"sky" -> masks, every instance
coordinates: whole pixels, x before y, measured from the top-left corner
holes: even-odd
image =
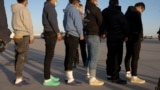
[[[123,14],[124,13],[125,13],[128,7],[129,6],[133,5],[138,2],[144,2],[146,6],[146,8],[144,12],[142,14],[142,18],[144,33],[144,35],[152,36],[156,36],[158,31],[160,27],[160,7],[159,9],[160,4],[160,0],[119,0],[119,5],[121,6]],[[45,0],[28,0],[29,2],[27,7],[30,11],[35,34],[41,34],[39,33],[43,32],[42,17],[42,12]],[[58,0],[58,5],[56,7],[57,12],[58,16],[58,24],[61,31],[64,31],[63,24],[62,25],[63,19],[63,10],[66,6],[68,2],[68,0]],[[4,0],[6,12],[7,15],[8,25],[11,30],[12,31],[13,31],[11,25],[11,19],[12,15],[11,10],[11,5],[18,2],[16,1],[18,0]],[[108,4],[109,0],[98,0],[99,6],[100,9],[102,10],[107,7],[108,7]],[[85,7],[85,4],[86,0],[81,0],[81,2]]]

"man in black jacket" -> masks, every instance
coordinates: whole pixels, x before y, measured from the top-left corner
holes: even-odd
[[[143,40],[143,29],[141,17],[141,13],[145,10],[145,5],[143,2],[139,2],[134,5],[136,6],[129,6],[127,11],[125,15],[126,18],[129,24],[129,37],[127,42],[126,43],[126,50],[127,48],[125,60],[126,76],[128,78],[130,78],[132,83],[141,83],[139,84],[145,83],[145,80],[141,79],[137,77],[137,70],[139,57],[141,45],[141,41]],[[131,66],[130,65],[131,62]],[[129,68],[131,67],[131,69]]]
[[[121,69],[120,65],[121,65],[123,53],[123,42],[126,41],[127,41],[128,26],[125,17],[121,11],[121,7],[118,4],[118,0],[110,0],[109,3],[109,7],[105,9],[102,11],[103,19],[102,30],[103,28],[103,33],[105,32],[107,35],[107,41],[108,53],[106,63],[107,67],[106,68],[108,80],[110,80],[114,83],[122,84],[126,84],[127,83],[126,80],[124,80],[120,79],[119,74],[119,73]]]
[[[11,39],[10,38],[11,31],[8,29],[7,19],[4,5],[4,0],[0,0],[0,46],[4,46],[1,48],[0,47],[0,52],[1,52],[6,48],[6,44],[10,42]]]

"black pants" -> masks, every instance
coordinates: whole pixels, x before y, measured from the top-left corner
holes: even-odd
[[[64,42],[65,44],[65,49],[66,47],[65,52],[65,62],[64,60],[65,71],[72,70],[72,67],[73,63],[77,50],[79,41],[79,37],[76,37],[67,33],[65,36]]]
[[[112,80],[118,79],[119,77],[119,73],[121,69],[121,66],[120,66],[122,62],[123,48],[123,41],[114,42],[114,41],[107,40],[108,53],[106,62],[107,68],[106,66],[107,74],[111,76]]]
[[[141,45],[141,41],[139,39],[138,41],[134,42],[136,41],[127,41],[126,44],[126,52],[125,61],[125,65],[126,71],[130,71],[131,70],[132,74],[133,76],[137,76],[137,70],[139,57]],[[131,62],[131,66],[130,65]],[[131,67],[131,69],[130,68]]]
[[[55,32],[44,32],[45,46],[45,53],[44,68],[44,78],[46,79],[50,79],[50,74],[51,76],[50,71],[52,59],[54,55],[55,46],[57,41],[57,36]]]
[[[22,73],[24,64],[27,59],[27,57],[29,46],[29,36],[24,36],[23,38],[19,39],[14,39],[15,45],[15,70],[16,78],[21,78],[23,76]]]
[[[79,40],[80,48],[82,58],[83,66],[86,66],[87,55],[86,50],[86,43],[85,39],[83,40]],[[77,49],[74,61],[74,65],[79,64],[79,54],[78,49]]]
[[[79,55],[78,48],[77,48],[74,58],[74,62],[73,60],[74,63],[73,63],[75,67],[78,63],[79,65]]]
[[[85,38],[84,40],[80,40],[79,42],[80,44],[80,48],[82,57],[83,65],[86,66],[87,55],[86,50],[86,43]]]

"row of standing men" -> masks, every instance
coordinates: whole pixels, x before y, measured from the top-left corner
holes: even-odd
[[[94,86],[103,86],[104,82],[96,78],[96,69],[98,60],[100,53],[100,38],[107,38],[107,43],[108,51],[106,63],[106,69],[107,79],[113,83],[126,84],[126,80],[121,80],[119,73],[121,69],[122,58],[123,50],[123,46],[124,40],[126,43],[126,49],[127,51],[125,59],[126,77],[129,78],[132,83],[141,83],[139,84],[145,83],[145,80],[141,79],[137,76],[137,70],[140,50],[141,46],[141,42],[143,39],[143,28],[141,18],[141,14],[145,9],[145,3],[141,2],[136,3],[135,6],[129,6],[127,11],[125,15],[121,12],[121,8],[117,0],[109,0],[109,6],[101,12],[101,11],[98,7],[98,0],[87,0],[85,8],[85,17],[81,16],[80,11],[83,11],[82,7],[80,4],[80,0],[69,0],[69,3],[64,10],[64,18],[63,23],[66,34],[65,35],[64,41],[66,49],[65,50],[65,61],[64,63],[66,75],[66,79],[65,81],[67,85],[81,85],[81,82],[74,79],[73,74],[72,66],[75,59],[79,41],[80,43],[82,39],[83,41],[82,45],[85,50],[85,42],[87,43],[88,57],[86,58],[86,54],[82,59],[87,59],[83,60],[84,64],[87,68],[87,73],[88,81],[89,85]],[[27,53],[29,48],[29,44],[32,44],[34,41],[33,32],[33,28],[31,20],[30,12],[26,7],[28,3],[28,0],[17,0],[18,3],[12,5],[12,26],[15,33],[14,39],[15,45],[15,77],[16,75],[15,81],[15,85],[20,85],[27,84],[27,82],[23,80],[23,75],[22,73],[23,69],[23,65],[27,58]],[[43,10],[42,21],[44,28],[45,51],[44,68],[44,79],[43,86],[58,86],[60,83],[59,78],[52,76],[50,71],[51,67],[51,62],[54,55],[54,51],[56,42],[61,40],[62,36],[59,29],[57,21],[57,13],[55,9],[56,3],[57,5],[57,0],[46,0]],[[4,4],[3,0],[2,0],[1,4]],[[84,42],[84,35],[86,37]],[[8,44],[9,41],[6,40]]]

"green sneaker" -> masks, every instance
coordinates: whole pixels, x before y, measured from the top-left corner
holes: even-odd
[[[59,86],[60,84],[60,82],[56,81],[55,81],[51,79],[49,82],[43,82],[43,86]]]
[[[51,75],[52,76],[50,76],[52,80],[56,82],[59,81],[59,78],[55,77]]]

